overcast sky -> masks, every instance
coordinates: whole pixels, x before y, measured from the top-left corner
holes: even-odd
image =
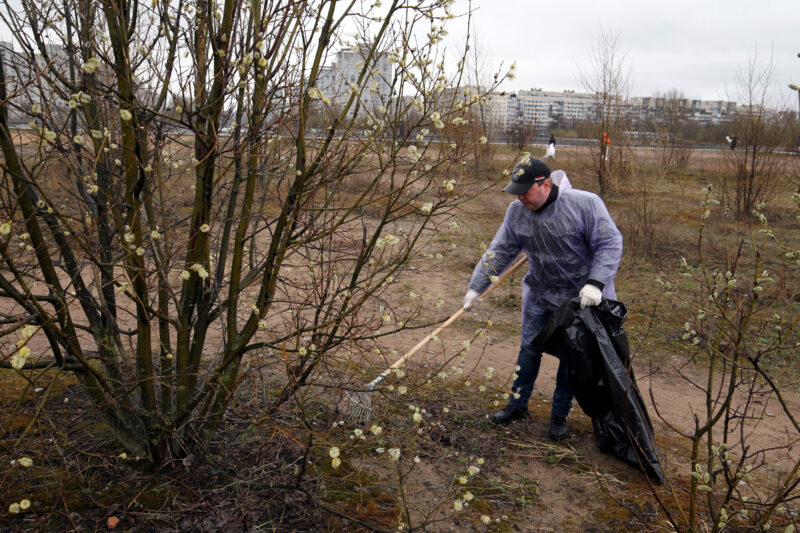
[[[800,0],[725,1],[707,0],[554,0],[547,2],[528,0],[473,0],[474,24],[477,34],[496,62],[517,62],[517,78],[504,83],[502,89],[509,91],[534,88],[547,90],[582,89],[578,74],[590,68],[589,58],[602,30],[618,35],[631,72],[633,96],[650,96],[659,91],[676,88],[688,98],[715,100],[737,100],[737,72],[746,69],[749,60],[756,52],[760,62],[765,63],[772,57],[774,72],[774,96],[787,105],[797,105],[797,95],[786,87],[790,83],[800,84]],[[453,40],[464,39],[463,22],[448,26]],[[467,0],[457,0],[453,12],[465,12]]]

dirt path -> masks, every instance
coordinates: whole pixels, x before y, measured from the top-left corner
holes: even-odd
[[[528,445],[537,450],[537,461],[521,461],[499,467],[498,474],[506,480],[527,479],[536,486],[538,496],[534,505],[519,510],[517,516],[525,515],[526,531],[587,531],[587,525],[597,522],[597,517],[609,512],[609,499],[600,488],[598,479],[605,479],[610,485],[635,490],[647,491],[646,481],[640,473],[615,458],[601,453],[595,443],[590,420],[576,404],[570,416],[572,439],[555,448],[578,455],[577,465],[549,458],[542,462],[541,450],[551,445],[547,438],[551,396],[555,385],[556,357],[545,356],[530,404],[531,418],[497,430],[494,445],[514,450],[517,457],[526,457],[519,447]],[[691,472],[688,439],[680,437],[676,431],[691,432],[695,415],[702,416],[706,400],[702,390],[690,382],[704,383],[702,368],[684,367],[681,374],[675,369],[684,362],[675,356],[653,364],[645,356],[634,360],[634,371],[653,422],[657,440],[669,477],[686,480]],[[464,359],[465,373],[475,367],[474,376],[482,376],[487,367],[493,367],[498,380],[505,380],[513,373],[519,341],[519,306],[512,303],[519,298],[519,275],[511,283],[501,288],[441,335],[447,353],[458,353],[464,341],[472,339],[476,329],[490,319],[493,323],[486,338],[478,337]],[[750,450],[766,450],[756,458],[764,464],[754,471],[754,482],[772,483],[800,457],[796,444],[797,434],[775,400],[756,400],[756,406],[763,409],[763,416],[745,421],[744,434]],[[463,274],[454,279],[452,274],[424,273],[404,279],[405,283],[423,288],[431,295],[441,294],[447,303],[441,309],[458,309],[470,275]],[[429,332],[420,331],[393,336],[392,341],[399,354],[410,348]],[[798,408],[797,395],[784,393],[792,408]],[[586,465],[600,474],[600,478],[586,472]],[[732,457],[741,453],[741,447],[732,446]],[[446,354],[425,355],[435,361]],[[743,405],[745,399],[740,396],[733,403]],[[447,312],[436,310],[444,320]]]

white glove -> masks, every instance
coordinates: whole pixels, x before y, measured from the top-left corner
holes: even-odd
[[[469,289],[465,296],[463,306],[463,310],[468,310],[476,301],[479,295],[479,293],[471,289]]]
[[[581,290],[579,294],[581,300],[580,304],[580,308],[583,309],[588,306],[597,306],[601,302],[602,296],[602,291],[597,286],[590,284],[586,284]]]

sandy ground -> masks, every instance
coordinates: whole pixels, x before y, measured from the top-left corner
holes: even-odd
[[[570,416],[571,439],[560,445],[565,451],[574,451],[600,474],[600,478],[557,464],[543,468],[541,461],[503,466],[501,470],[508,479],[529,478],[538,488],[539,500],[527,511],[524,531],[586,531],[609,501],[600,492],[599,479],[623,481],[630,486],[645,490],[647,486],[644,476],[618,459],[601,453],[595,443],[590,420],[576,404]],[[705,396],[675,369],[682,362],[675,358],[652,365],[645,358],[634,359],[634,371],[654,425],[656,439],[669,477],[687,479],[691,471],[688,455],[689,442],[675,431],[692,432],[696,413],[701,417],[705,406]],[[519,275],[516,282],[500,289],[440,335],[449,351],[457,351],[463,341],[471,338],[477,324],[493,321],[484,350],[474,348],[466,356],[466,369],[477,365],[477,375],[481,375],[486,367],[493,366],[499,379],[504,380],[513,373],[519,341],[519,307],[498,306],[497,302],[519,297]],[[764,466],[756,471],[754,478],[768,484],[778,479],[800,456],[796,446],[796,434],[777,402],[772,400],[762,406],[765,416],[746,422],[745,433],[751,450],[769,450],[763,455]],[[517,454],[520,446],[531,445],[540,448],[552,444],[547,438],[550,404],[558,361],[554,356],[545,355],[530,404],[531,418],[498,430],[495,446],[514,449]],[[448,304],[443,308],[457,309],[466,291],[468,274],[463,275],[463,279],[453,280],[443,274],[427,273],[416,280],[430,294],[442,294]],[[399,353],[410,348],[429,332],[421,331],[414,334],[405,333],[392,338]],[[700,370],[688,368],[682,372],[695,381],[702,382]],[[785,394],[792,408],[798,408],[797,394]],[[442,531],[460,531],[463,525]],[[572,505],[576,500],[582,503],[578,508]],[[734,448],[735,455],[741,448]]]
[[[495,465],[497,473],[509,479],[528,479],[538,487],[538,501],[517,514],[518,523],[526,523],[525,531],[584,531],[608,502],[600,497],[598,478],[557,463],[543,467],[542,461]],[[694,415],[704,408],[705,397],[700,390],[678,374],[673,367],[681,364],[678,359],[661,361],[651,369],[650,362],[642,358],[634,361],[639,388],[646,401],[655,428],[656,438],[670,476],[685,478],[691,473],[687,457],[687,440],[679,437],[675,430],[687,432],[693,429]],[[475,348],[466,355],[466,368],[476,367],[479,375],[490,365],[499,379],[504,380],[513,373],[519,341],[519,283],[521,274],[440,335],[450,353],[458,351],[463,341],[471,339],[475,328],[489,320],[494,322],[486,340],[485,350]],[[745,433],[752,449],[769,449],[764,456],[765,467],[756,474],[757,479],[768,482],[800,458],[795,442],[797,434],[775,400],[763,404],[764,416],[747,422]],[[557,359],[545,355],[530,405],[532,417],[496,431],[494,440],[486,445],[513,450],[522,458],[524,446],[538,443],[550,445],[547,436],[550,398],[554,387]],[[572,439],[560,445],[565,451],[574,451],[596,468],[601,475],[642,487],[646,484],[639,473],[615,458],[602,454],[594,443],[590,421],[576,405],[570,417]],[[442,309],[430,309],[430,318],[444,319],[459,308],[469,280],[469,272],[455,273],[444,270],[410,273],[399,281],[431,295],[441,294],[446,302]],[[418,330],[395,335],[385,340],[401,354],[413,346],[430,331]],[[452,523],[441,525],[441,531],[461,531],[480,530],[479,526]],[[443,353],[420,353],[408,365],[411,370],[425,358],[442,359]],[[470,263],[479,258],[476,250],[465,250],[461,260]],[[796,393],[785,395],[796,413],[799,402]],[[698,371],[689,369],[690,377],[697,380],[701,377]],[[31,346],[34,350],[47,348],[42,342]],[[517,305],[498,305],[499,302],[517,302]],[[578,508],[572,503],[576,501],[582,502]],[[620,299],[625,301],[625,294],[619,294]]]

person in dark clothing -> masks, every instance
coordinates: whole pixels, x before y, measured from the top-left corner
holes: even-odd
[[[544,154],[544,159],[555,159],[555,151],[556,141],[553,135],[551,134],[546,151],[545,156]]]
[[[735,136],[726,136],[726,140],[728,141],[729,145],[731,151],[734,151],[738,142],[738,137],[734,135]]]

